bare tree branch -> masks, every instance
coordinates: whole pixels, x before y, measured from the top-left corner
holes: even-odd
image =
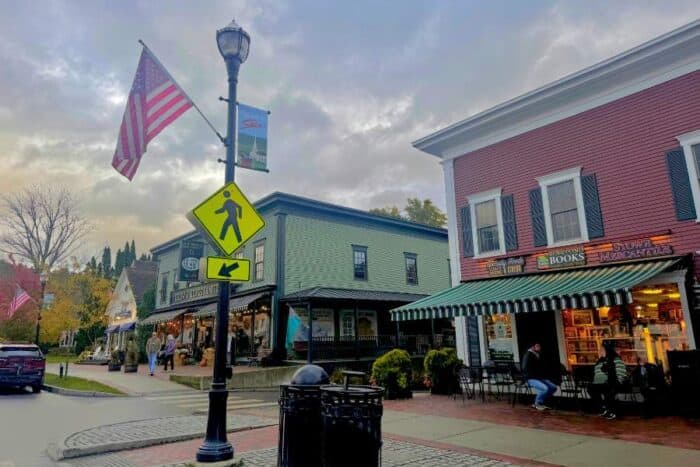
[[[0,251],[22,258],[30,262],[36,271],[49,270],[55,265],[65,260],[75,249],[93,228],[80,213],[77,201],[68,190],[34,187],[17,194],[2,197],[4,212],[0,220]]]

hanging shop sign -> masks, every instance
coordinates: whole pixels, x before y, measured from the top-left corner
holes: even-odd
[[[546,270],[555,269],[585,265],[587,260],[585,251],[583,247],[574,247],[570,248],[565,248],[551,251],[537,256],[537,267],[541,270]]]
[[[180,249],[180,258],[179,281],[184,282],[195,282],[199,281],[199,263],[200,259],[203,255],[204,243],[200,241],[182,241]]]
[[[171,304],[177,304],[197,300],[208,298],[212,298],[218,296],[219,288],[219,284],[215,282],[211,283],[208,283],[197,286],[185,288],[172,292],[171,299]]]
[[[490,276],[503,276],[524,273],[525,257],[521,256],[519,257],[513,257],[490,261],[486,263],[486,268]]]
[[[671,255],[673,251],[671,244],[660,244],[655,242],[650,238],[644,238],[630,241],[617,242],[611,243],[611,250],[599,252],[599,259],[601,263],[608,262],[629,260]]]

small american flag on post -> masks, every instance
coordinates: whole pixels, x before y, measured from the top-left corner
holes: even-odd
[[[8,311],[8,316],[12,317],[17,310],[24,304],[31,299],[30,295],[20,287],[17,287],[15,295],[10,303]]]
[[[193,106],[193,102],[174,80],[150,50],[144,45],[121,125],[115,153],[113,157],[112,166],[121,174],[131,181],[139,165],[142,155],[146,152],[147,144],[166,127],[186,111]]]

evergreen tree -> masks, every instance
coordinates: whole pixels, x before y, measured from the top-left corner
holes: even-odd
[[[87,269],[93,274],[97,274],[98,269],[97,264],[97,262],[95,256],[92,256],[90,261],[87,265]]]
[[[124,254],[121,249],[118,249],[116,254],[115,261],[114,273],[114,277],[117,278],[119,277],[124,266]]]
[[[102,277],[106,277],[106,275],[105,275],[102,262],[99,262],[97,265],[97,270],[96,272],[97,276]]]
[[[123,267],[129,267],[131,264],[131,253],[129,243],[127,240],[123,252]]]
[[[103,277],[111,278],[112,274],[111,248],[109,246],[104,246],[106,247],[103,249],[102,262]]]
[[[151,261],[151,256],[150,254],[142,253],[139,259],[141,261]]]
[[[132,238],[130,249],[131,258],[130,265],[137,259],[137,255],[135,247],[135,242]]]

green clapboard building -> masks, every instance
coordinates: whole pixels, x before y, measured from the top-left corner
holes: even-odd
[[[390,319],[389,310],[450,287],[447,235],[446,230],[282,193],[274,193],[254,203],[266,223],[265,227],[233,255],[251,261],[251,281],[232,285],[229,343],[239,357],[260,356],[273,352],[276,357],[307,358],[309,309],[311,313],[312,356],[316,359],[333,359],[375,355],[398,344],[414,353],[422,353],[432,345],[452,345],[454,338],[452,323],[444,320],[404,323],[398,328]],[[152,248],[152,253],[159,266],[156,295],[156,311],[142,322],[156,325],[160,332],[174,334],[183,346],[204,350],[212,345],[217,295],[217,283],[199,283],[193,276],[191,255],[199,253],[196,247],[202,246],[201,256],[214,255],[213,249],[198,232],[193,231]],[[189,265],[190,282],[182,280],[183,265]],[[288,334],[288,318],[292,312],[292,323],[302,324]]]

